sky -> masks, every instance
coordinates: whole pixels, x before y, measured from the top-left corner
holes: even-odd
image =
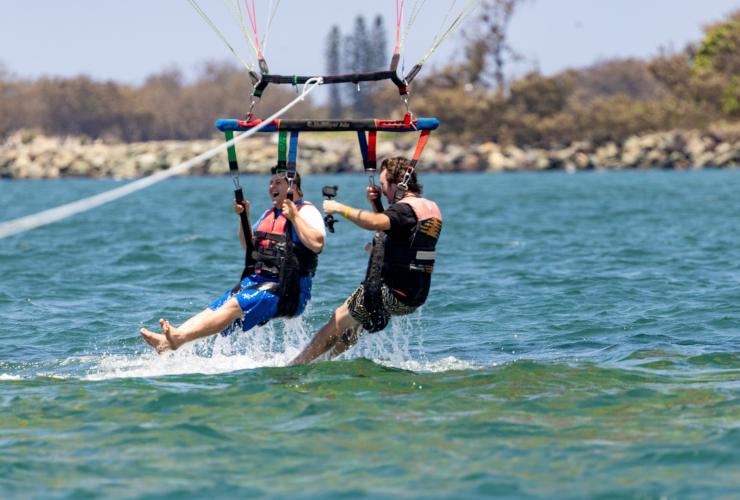
[[[0,11],[0,65],[18,77],[33,78],[43,75],[66,76],[86,74],[97,79],[139,84],[149,75],[177,66],[191,77],[205,61],[237,61],[186,0],[2,0]],[[688,43],[700,40],[703,26],[718,20],[740,6],[739,0],[527,0],[517,11],[510,27],[510,43],[526,60],[510,70],[514,73],[536,68],[548,75],[566,68],[581,67],[615,57],[649,58],[662,48],[680,50]],[[332,25],[337,24],[344,33],[350,32],[356,15],[362,14],[369,18],[384,14],[389,32],[395,25],[395,0],[281,0],[269,38],[265,56],[273,73],[310,74],[324,73],[324,40]],[[424,6],[405,43],[405,66],[408,70],[426,51],[453,0],[406,0],[407,11],[416,3]],[[245,58],[250,56],[249,50],[223,0],[197,0]],[[461,38],[453,35],[429,60],[430,66],[443,64],[459,57]],[[255,0],[263,32],[271,0]],[[457,9],[468,1],[457,0]]]

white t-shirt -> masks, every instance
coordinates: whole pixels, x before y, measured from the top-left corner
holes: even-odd
[[[313,205],[304,204],[299,211],[299,216],[305,220],[308,225],[320,232],[323,237],[326,237],[326,232],[323,217],[320,211]]]

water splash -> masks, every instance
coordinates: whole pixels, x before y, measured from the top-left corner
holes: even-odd
[[[89,380],[99,380],[130,377],[151,377],[197,373],[206,374],[216,374],[257,368],[286,366],[300,351],[300,347],[306,344],[310,337],[310,331],[301,317],[292,319],[273,321],[263,326],[254,328],[247,332],[239,331],[227,336],[216,335],[186,345],[175,351],[159,355],[150,350],[133,355],[110,354],[98,357],[82,378]]]
[[[37,367],[29,377],[79,378],[85,380],[103,380],[119,378],[141,378],[191,374],[216,374],[267,367],[284,367],[298,355],[314,334],[313,328],[302,317],[285,320],[276,320],[247,332],[239,331],[227,336],[216,335],[186,345],[175,351],[159,355],[144,345],[137,345],[134,353],[124,354],[113,352],[97,355],[74,356],[55,362],[53,368],[46,364]],[[430,361],[424,349],[424,333],[420,311],[411,315],[392,318],[386,330],[373,334],[364,333],[356,346],[338,358],[343,361],[364,358],[383,366],[418,372],[438,372],[481,368],[469,362],[458,359],[453,356]],[[20,380],[21,375],[6,373],[0,375],[0,380]]]
[[[363,357],[383,366],[418,372],[441,372],[455,370],[480,368],[471,363],[460,360],[452,356],[437,360],[429,360],[424,348],[424,331],[421,320],[422,316],[421,309],[414,313],[406,316],[393,316],[386,330],[372,334],[364,333],[356,347],[343,355],[343,359],[351,359]]]

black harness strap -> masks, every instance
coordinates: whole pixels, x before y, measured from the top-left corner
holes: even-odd
[[[241,280],[248,275],[254,273],[254,266],[255,262],[253,257],[254,247],[254,243],[251,233],[251,227],[246,209],[240,213],[240,221],[242,232],[243,232],[246,244],[244,268],[241,275],[240,282],[235,285],[234,289],[239,288]],[[232,145],[227,148],[229,168],[235,187],[234,193],[236,202],[241,205],[244,201],[243,191],[239,182],[239,173],[238,162],[235,147]],[[225,131],[225,138],[227,142],[233,139],[233,131]]]

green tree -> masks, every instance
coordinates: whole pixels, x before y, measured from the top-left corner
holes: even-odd
[[[690,51],[687,50],[680,53],[674,54],[662,52],[655,58],[649,62],[648,67],[651,74],[655,79],[666,90],[675,96],[684,99],[691,99],[691,94],[692,64]]]
[[[327,37],[325,52],[326,63],[325,63],[327,74],[334,75],[341,73],[341,34],[338,25],[333,25]],[[342,111],[342,102],[340,88],[336,85],[329,85],[329,115],[332,119],[341,117]]]
[[[648,62],[636,59],[618,59],[599,63],[585,69],[574,72],[572,78],[574,98],[581,103],[587,103],[597,97],[623,95],[639,100],[650,100],[658,96],[660,89],[660,85],[650,70],[650,66]]]
[[[356,17],[352,34],[346,37],[343,44],[344,52],[344,63],[345,71],[349,73],[357,73],[370,71],[373,57],[368,49],[371,44],[365,18],[361,15]],[[347,99],[350,104],[355,116],[366,117],[373,115],[372,94],[372,85],[365,82],[358,86],[347,86]]]
[[[388,51],[388,39],[383,16],[377,14],[374,20],[370,38],[368,50],[370,51],[371,57],[368,65],[370,71],[378,71],[384,69],[389,66],[390,58]]]
[[[551,78],[545,77],[537,73],[530,74],[512,83],[508,100],[508,105],[521,113],[529,113],[540,117],[557,113],[565,108],[569,97],[572,91],[574,78],[568,72]]]
[[[508,32],[511,22],[516,10],[525,0],[481,0],[478,6],[478,13],[474,26],[467,34],[467,43],[465,49],[465,55],[468,62],[467,69],[469,83],[486,84],[488,79],[492,77],[496,91],[503,93],[506,87],[505,66],[509,61],[522,59],[520,55],[510,46],[508,39]]]
[[[740,9],[729,16],[727,20],[708,26],[705,30],[705,36],[695,53],[693,69],[694,76],[699,80],[713,79],[720,108],[725,113],[732,116],[740,116]]]

